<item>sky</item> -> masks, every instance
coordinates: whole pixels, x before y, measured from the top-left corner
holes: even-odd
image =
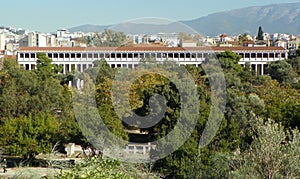
[[[134,0],[109,0],[105,1],[99,0],[18,0],[11,1],[5,0],[0,0],[0,26],[7,26],[43,32],[52,32],[62,28],[69,28],[85,24],[106,25],[116,24],[135,19],[146,18],[157,18],[170,19],[170,21],[187,20],[191,20],[217,12],[224,11],[251,6],[256,6],[274,4],[300,2],[300,0],[216,0]]]

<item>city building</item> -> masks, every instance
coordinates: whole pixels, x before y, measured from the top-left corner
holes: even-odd
[[[192,65],[199,66],[205,60],[208,55],[227,51],[231,51],[242,56],[239,64],[244,65],[249,62],[254,70],[259,74],[264,74],[266,65],[270,62],[282,60],[286,59],[288,54],[286,49],[279,47],[185,47],[187,48],[179,47],[143,46],[139,47],[125,46],[123,47],[98,47],[100,48],[93,47],[89,48],[77,47],[48,47],[44,48],[32,47],[21,47],[17,54],[17,60],[21,66],[28,70],[34,69],[36,67],[37,55],[38,52],[42,52],[52,59],[54,64],[62,65],[63,69],[62,73],[66,73],[76,69],[81,72],[88,68],[93,67],[93,63],[95,60],[106,59],[107,63],[113,68],[134,68],[138,66],[140,59],[152,57],[159,61],[170,60],[174,61],[180,65]]]
[[[47,35],[42,33],[40,33],[32,32],[28,34],[28,47],[47,47]]]
[[[0,50],[5,50],[5,45],[6,43],[5,38],[5,34],[4,33],[0,33]]]

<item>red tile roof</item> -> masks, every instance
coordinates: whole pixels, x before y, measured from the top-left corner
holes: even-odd
[[[282,47],[221,47],[211,46],[189,47],[173,47],[153,46],[126,46],[122,47],[20,47],[19,51],[31,52],[38,52],[57,51],[64,52],[71,51],[75,52],[94,51],[130,51],[132,52],[137,51],[187,51],[215,51],[219,52],[228,50],[229,51],[275,51],[273,50],[280,51],[287,51]]]
[[[17,59],[17,56],[15,55],[4,55],[4,58],[11,59]]]
[[[113,51],[117,49],[117,47],[21,47],[20,46],[19,51],[37,51],[41,52],[50,51]]]

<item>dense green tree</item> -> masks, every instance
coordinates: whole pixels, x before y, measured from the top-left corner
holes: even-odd
[[[101,34],[97,33],[93,36],[93,42],[95,46],[97,46],[104,47],[102,46],[109,47],[118,47],[124,45],[125,45],[126,41],[126,35],[122,32],[114,32],[114,31],[109,29],[105,29],[104,32],[100,33]]]
[[[37,114],[34,116],[31,115],[27,116],[23,116],[5,121],[3,125],[0,126],[0,144],[4,149],[5,153],[16,156],[33,157],[40,153],[49,153],[57,142],[60,140],[60,135],[59,131],[60,125],[58,119],[54,116],[46,114]]]
[[[299,136],[300,134],[298,130],[286,131],[282,125],[276,123],[269,120],[265,122],[261,119],[257,119],[251,123],[252,128],[253,132],[253,141],[249,149],[245,151],[238,151],[232,156],[230,164],[233,170],[230,174],[232,178],[271,178],[269,179],[278,178],[294,178],[300,176],[299,150],[300,152],[300,140]]]
[[[264,77],[264,81],[262,81],[260,85],[255,85],[256,93],[264,102],[265,106],[265,110],[261,113],[261,117],[274,119],[278,122],[280,122],[286,127],[299,127],[299,121],[298,123],[300,113],[299,109],[300,103],[300,95],[298,91],[289,86],[282,86],[278,81],[270,79],[270,77]],[[265,87],[268,86],[268,88]]]
[[[298,57],[290,59],[287,60],[288,63],[291,64],[291,65],[295,71],[296,72],[297,72],[299,77],[300,73],[300,56],[298,56]]]
[[[281,84],[282,82],[289,83],[293,83],[294,79],[295,81],[296,74],[293,69],[292,67],[289,63],[284,60],[285,61],[279,61],[273,62],[269,64],[267,69],[266,70],[266,71],[272,78],[278,80]]]
[[[264,33],[261,26],[259,26],[257,37],[257,40],[264,40],[263,37],[263,33]]]

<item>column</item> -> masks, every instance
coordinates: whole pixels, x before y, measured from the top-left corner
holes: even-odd
[[[261,75],[264,75],[264,64],[261,64]]]
[[[258,64],[255,64],[255,72],[257,75],[258,69]]]
[[[63,74],[66,74],[65,65],[64,63],[63,66]]]
[[[137,153],[137,149],[135,145],[132,147],[134,147],[133,152],[135,155]]]
[[[143,146],[143,154],[146,155],[146,146]]]

